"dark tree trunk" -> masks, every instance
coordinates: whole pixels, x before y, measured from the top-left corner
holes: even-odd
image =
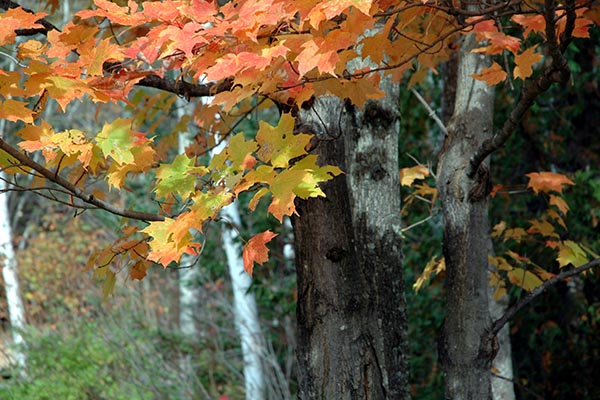
[[[453,116],[448,126],[448,133],[438,166],[438,186],[444,217],[444,236],[443,251],[446,263],[446,302],[447,312],[440,343],[440,359],[445,375],[446,399],[461,399],[486,400],[491,398],[490,369],[494,357],[493,344],[487,338],[486,332],[491,322],[488,304],[488,254],[489,232],[488,211],[489,169],[483,164],[472,179],[467,176],[467,169],[471,157],[480,144],[492,134],[492,124],[494,91],[484,83],[470,77],[489,65],[489,57],[470,52],[476,43],[473,35],[465,37],[461,47],[457,81],[457,91]]]
[[[401,248],[399,175],[397,150],[398,120],[397,92],[392,91],[384,101],[370,102],[361,110],[332,97],[320,97],[310,110],[300,111],[298,130],[314,132],[319,138],[317,151],[321,162],[340,166],[347,173],[322,186],[327,197],[298,202],[299,218],[293,218],[298,284],[298,331],[299,399],[404,399],[409,397],[406,339],[406,316]]]

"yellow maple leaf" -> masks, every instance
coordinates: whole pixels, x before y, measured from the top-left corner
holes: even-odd
[[[423,179],[429,175],[429,170],[425,167],[421,165],[417,165],[413,167],[401,169],[400,174],[401,186],[411,186],[414,181],[418,179]]]
[[[520,268],[516,267],[506,273],[511,283],[524,289],[530,291],[534,289],[543,283],[541,279],[530,271]]]
[[[576,243],[570,240],[566,240],[558,244],[559,251],[557,259],[558,263],[561,268],[571,263],[574,267],[578,267],[587,263],[588,262],[588,258],[584,250]]]

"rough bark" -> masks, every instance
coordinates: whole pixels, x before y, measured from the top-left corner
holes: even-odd
[[[447,311],[440,342],[440,359],[445,375],[446,399],[470,399],[483,400],[491,398],[490,368],[494,354],[493,343],[489,340],[482,340],[490,324],[488,304],[488,250],[489,230],[488,213],[489,171],[484,162],[480,167],[472,180],[467,175],[469,160],[481,143],[491,135],[494,93],[484,82],[474,80],[470,75],[489,65],[489,57],[471,52],[476,43],[473,34],[465,37],[461,47],[458,71],[455,107],[438,166],[438,185],[444,218],[444,236],[443,251],[446,263],[446,302]]]
[[[309,110],[300,111],[298,130],[314,132],[319,138],[317,149],[321,162],[340,166],[346,173],[323,186],[327,197],[298,202],[299,217],[293,219],[298,287],[298,331],[299,399],[407,399],[409,394],[406,343],[406,321],[401,248],[399,183],[397,146],[398,118],[397,92],[390,89],[385,101],[370,102],[361,110],[334,97],[320,97]]]

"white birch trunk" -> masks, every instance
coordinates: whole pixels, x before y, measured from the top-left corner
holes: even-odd
[[[17,262],[12,241],[13,236],[11,226],[11,220],[8,205],[9,193],[5,191],[7,188],[6,176],[3,171],[0,171],[0,266],[4,283],[13,340],[14,349],[9,353],[20,367],[24,368],[26,363],[26,358],[24,350],[25,341],[21,333],[25,326],[25,312],[19,288],[19,282],[17,268]],[[4,137],[6,128],[6,120],[0,120],[0,136]],[[12,72],[16,66],[11,63],[7,69]]]
[[[249,290],[252,282],[251,278],[244,270],[240,246],[235,241],[238,235],[235,229],[229,228],[223,228],[222,235],[223,245],[226,255],[231,279],[234,298],[234,313],[236,326],[240,336],[243,356],[246,396],[246,400],[262,399],[265,395],[265,379],[263,370],[262,359],[266,352],[266,347],[260,325],[255,297]],[[241,222],[237,203],[235,202],[222,209],[221,215],[236,226],[240,226]]]
[[[187,255],[183,255],[181,265],[190,268],[182,268],[178,270],[179,274],[179,323],[182,334],[189,338],[193,337],[197,334],[197,330],[194,319],[195,311],[198,305],[197,273],[197,269],[192,263],[194,258]],[[180,154],[183,154],[187,145],[189,144],[189,140],[186,134],[183,133],[179,135],[179,141],[178,145]],[[185,113],[183,107],[180,107],[177,113],[181,118]],[[181,106],[184,101],[178,100],[178,104]]]
[[[2,269],[2,276],[4,281],[8,310],[12,333],[14,348],[11,353],[19,366],[24,368],[26,359],[23,347],[25,343],[21,332],[25,326],[25,313],[20,293],[16,259],[14,249],[12,242],[12,232],[10,224],[10,217],[8,207],[8,192],[0,192],[0,265]],[[6,189],[5,175],[0,171],[0,191]]]

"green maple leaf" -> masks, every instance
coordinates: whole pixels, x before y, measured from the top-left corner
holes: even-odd
[[[195,185],[197,180],[196,173],[203,174],[208,171],[205,167],[194,167],[194,160],[189,158],[185,154],[180,154],[169,164],[163,164],[158,168],[156,173],[158,180],[155,192],[158,197],[165,197],[171,194],[177,194],[184,198],[186,198],[195,191]]]
[[[96,141],[99,147],[102,151],[105,157],[110,157],[120,164],[128,164],[134,162],[134,156],[131,150],[134,145],[134,134],[131,128],[132,121],[129,119],[116,119],[115,121],[109,124],[105,124],[101,132],[96,137]]]
[[[242,169],[250,169],[256,161],[252,154],[259,148],[255,140],[245,140],[243,132],[232,137],[229,143],[228,151],[230,160],[233,168],[237,170]]]

